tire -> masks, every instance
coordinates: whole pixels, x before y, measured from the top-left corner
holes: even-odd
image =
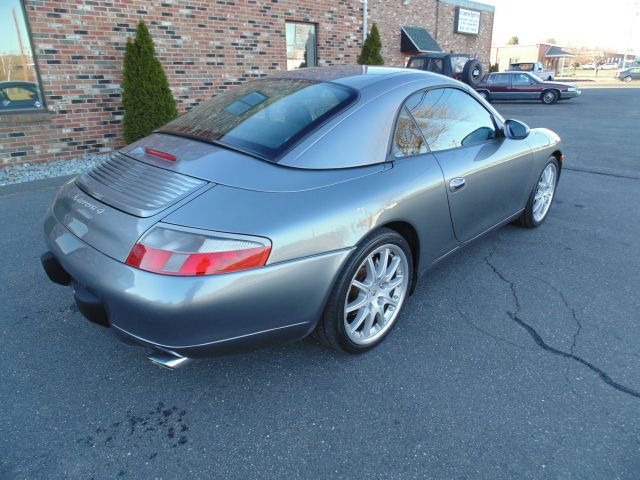
[[[479,84],[483,77],[483,68],[481,63],[477,60],[469,60],[464,66],[462,74],[462,81],[467,84],[471,86],[475,86]]]
[[[560,171],[558,162],[555,157],[550,157],[538,178],[536,183],[531,192],[524,211],[516,222],[521,226],[527,228],[535,228],[542,224],[547,217],[554,200]],[[539,197],[538,193],[542,193],[542,189],[545,189],[545,197],[549,201],[544,207],[544,211],[536,210],[539,205],[535,202]],[[542,184],[545,177],[545,173],[550,169],[553,171],[553,182],[545,187]],[[546,190],[547,187],[552,190]]]
[[[486,90],[482,90],[477,92],[485,101],[490,102],[490,96],[489,92],[485,91]]]
[[[631,76],[624,77],[623,81],[628,83],[631,82],[632,79]]]
[[[413,272],[413,260],[409,244],[399,233],[386,228],[382,228],[374,232],[363,240],[346,262],[332,289],[322,317],[318,324],[314,333],[319,340],[326,345],[347,353],[363,353],[375,347],[385,339],[396,323],[405,301],[409,294]],[[385,263],[387,269],[380,268],[382,259],[387,248],[389,253]],[[396,273],[391,271],[398,258]],[[385,279],[383,274],[390,272],[391,276]],[[345,312],[350,305],[353,311]],[[386,303],[388,299],[396,304]],[[359,286],[355,286],[352,282],[358,282]]]
[[[549,105],[555,103],[558,99],[558,93],[554,90],[547,90],[543,91],[540,98],[541,98],[542,103]]]

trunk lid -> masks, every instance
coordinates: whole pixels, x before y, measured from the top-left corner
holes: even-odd
[[[53,215],[72,233],[93,247],[111,257],[124,262],[141,235],[152,226],[203,193],[219,184],[245,191],[249,190],[265,192],[291,192],[308,190],[343,182],[377,172],[390,166],[384,163],[363,167],[335,170],[307,170],[285,167],[217,146],[185,138],[155,133],[113,154],[105,161],[66,184],[59,192],[53,206]],[[233,204],[216,204],[202,212],[202,216],[215,215],[216,208],[233,209]],[[146,148],[176,156],[175,162],[146,153]]]

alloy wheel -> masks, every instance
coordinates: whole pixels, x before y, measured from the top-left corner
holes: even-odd
[[[349,339],[354,343],[360,345],[368,345],[374,343],[388,331],[395,321],[407,294],[409,283],[409,267],[406,255],[399,246],[392,244],[387,244],[375,249],[363,260],[352,279],[346,296],[344,310],[344,328]]]
[[[544,219],[548,212],[554,196],[556,185],[557,171],[555,163],[549,163],[543,171],[538,181],[534,197],[533,210],[533,220],[538,223]]]

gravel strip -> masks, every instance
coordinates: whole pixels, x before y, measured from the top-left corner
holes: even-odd
[[[90,168],[100,161],[106,158],[110,153],[104,154],[89,154],[75,159],[67,160],[61,160],[40,164],[28,164],[16,166],[8,166],[0,169],[0,186],[25,182],[53,177],[78,174]]]

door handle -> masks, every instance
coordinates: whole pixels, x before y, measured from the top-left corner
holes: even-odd
[[[450,180],[449,185],[450,190],[453,192],[457,191],[461,189],[466,185],[466,180],[461,177],[457,177]]]

